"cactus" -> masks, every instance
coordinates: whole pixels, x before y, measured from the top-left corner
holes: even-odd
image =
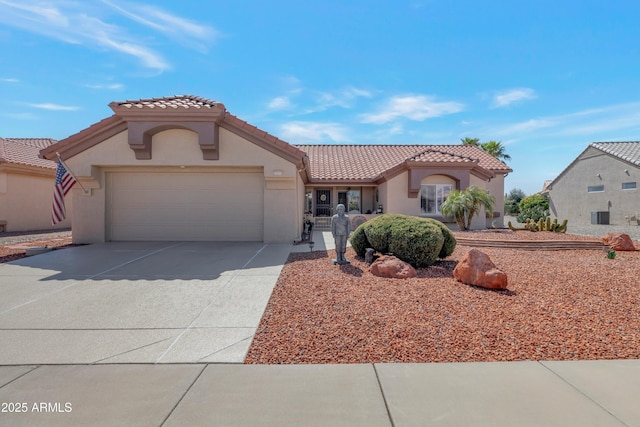
[[[565,219],[562,224],[563,225],[560,225],[556,231],[556,232],[565,233],[567,229],[568,220],[566,219]]]
[[[537,222],[530,219],[527,219],[523,227],[515,227],[509,220],[508,225],[509,229],[513,231],[517,231],[528,230],[533,232],[540,231],[546,231],[564,233],[566,232],[568,220],[567,219],[563,220],[563,224],[559,224],[557,218],[554,218],[553,223],[550,217],[546,217],[545,219],[541,218]]]

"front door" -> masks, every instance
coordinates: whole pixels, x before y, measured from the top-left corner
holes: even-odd
[[[315,217],[330,217],[332,212],[331,199],[331,189],[317,189],[316,192],[316,202]]]

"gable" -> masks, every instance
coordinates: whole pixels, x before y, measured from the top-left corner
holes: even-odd
[[[301,170],[305,170],[306,156],[304,152],[228,113],[223,104],[194,96],[186,95],[171,97],[145,99],[134,101],[113,102],[109,105],[115,114],[41,151],[41,156],[47,159],[55,159],[55,153],[59,152],[63,158],[68,159],[115,137],[121,138],[124,132],[127,144],[136,161],[141,164],[154,159],[154,137],[168,130],[180,130],[195,135],[200,152],[199,156],[205,163],[220,160],[220,130],[224,129],[240,136],[254,145],[294,164]]]
[[[606,157],[607,159],[619,162],[621,167],[631,166],[630,167],[640,168],[640,142],[628,141],[630,142],[597,142],[591,143],[553,180],[549,184],[545,185],[544,191],[550,191],[569,173],[575,168],[578,163],[598,157]]]

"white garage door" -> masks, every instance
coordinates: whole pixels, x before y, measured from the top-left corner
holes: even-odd
[[[201,240],[224,241],[263,241],[263,174],[254,172],[107,172],[107,227],[108,239],[114,241],[134,241],[155,240],[180,241]]]

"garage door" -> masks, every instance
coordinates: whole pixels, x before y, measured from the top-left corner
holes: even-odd
[[[108,172],[106,177],[107,183],[107,229],[108,239],[114,241],[129,241],[160,240],[177,241],[202,240],[225,241],[263,241],[263,176],[262,172],[226,171],[219,172]]]

